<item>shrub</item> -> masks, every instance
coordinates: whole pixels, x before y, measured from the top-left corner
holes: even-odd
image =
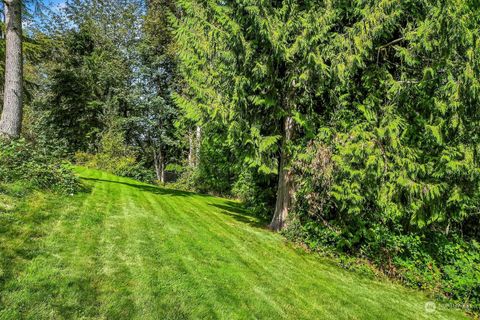
[[[148,183],[152,183],[156,180],[153,171],[148,169],[137,161],[137,155],[134,149],[128,146],[124,143],[124,139],[123,132],[117,128],[114,127],[102,134],[102,138],[100,144],[99,152],[94,154],[83,152],[77,152],[74,157],[77,164],[83,166],[107,171],[120,176],[128,177]]]
[[[62,192],[70,194],[78,191],[80,185],[78,179],[73,173],[67,164],[55,156],[56,152],[53,151],[51,147],[39,145],[24,140],[10,141],[2,141],[0,143],[0,182],[8,183],[22,181],[34,188],[48,189]]]
[[[242,171],[234,184],[232,188],[232,195],[240,200],[244,203],[246,209],[255,215],[261,218],[266,219],[270,218],[272,209],[275,199],[275,188],[272,188],[272,182],[268,176],[260,175],[256,170],[247,168]]]
[[[185,165],[180,173],[178,171],[179,177],[174,183],[170,183],[170,186],[173,188],[185,191],[193,191],[191,192],[199,191],[199,188],[197,186],[197,182],[199,179],[199,172],[196,168]]]

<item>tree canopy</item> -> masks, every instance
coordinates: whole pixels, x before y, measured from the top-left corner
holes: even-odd
[[[345,0],[339,1],[287,0],[283,1],[143,0],[73,0],[57,11],[45,10],[18,34],[24,45],[15,57],[23,54],[23,86],[14,90],[25,93],[23,131],[24,140],[76,163],[151,182],[170,183],[173,187],[240,199],[250,212],[268,221],[270,228],[311,249],[351,255],[370,261],[383,272],[414,286],[438,289],[446,295],[464,302],[480,303],[479,263],[480,217],[480,8],[476,0]],[[8,42],[0,51],[0,58],[9,58]],[[0,64],[0,75],[7,74],[5,64]],[[25,13],[31,7],[23,2]]]

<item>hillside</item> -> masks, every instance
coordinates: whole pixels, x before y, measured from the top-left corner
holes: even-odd
[[[464,319],[462,313],[438,307],[434,313],[426,313],[425,305],[430,299],[424,294],[390,283],[369,279],[341,269],[329,261],[295,248],[279,235],[265,230],[261,222],[245,214],[237,203],[224,199],[155,187],[105,173],[81,168],[77,170],[89,191],[66,197],[38,193],[28,196],[24,203],[0,213],[0,319],[188,319],[192,318],[219,319]]]

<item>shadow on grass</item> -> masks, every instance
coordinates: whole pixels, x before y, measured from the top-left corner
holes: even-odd
[[[221,209],[220,213],[231,217],[235,219],[236,221],[247,224],[252,227],[266,229],[268,224],[268,222],[264,219],[262,219],[250,213],[242,204],[230,201],[229,201],[224,204],[208,204],[211,206]]]
[[[228,201],[223,204],[208,204],[221,210],[220,213],[229,216],[242,223],[247,224],[253,227],[258,228],[266,229],[269,222],[250,213],[244,208],[242,204],[231,201]],[[138,184],[94,178],[81,177],[82,180],[96,182],[118,184],[134,188],[144,192],[147,192],[160,195],[165,195],[179,197],[190,197],[194,196],[207,197],[212,197],[209,195],[199,194],[197,193],[172,189],[163,188],[150,185]]]
[[[130,187],[146,192],[162,195],[167,195],[181,197],[201,196],[202,197],[211,197],[208,195],[199,194],[197,193],[184,191],[159,187],[154,186],[150,185],[137,184],[125,182],[108,180],[104,179],[91,178],[79,177],[85,181],[90,181],[104,183],[109,183],[122,185]]]

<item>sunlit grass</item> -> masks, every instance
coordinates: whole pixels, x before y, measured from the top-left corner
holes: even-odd
[[[0,319],[245,319],[249,318],[278,319],[463,319],[462,313],[437,306],[435,313],[425,312],[425,303],[430,300],[425,294],[383,281],[377,281],[340,269],[330,262],[291,246],[280,236],[264,229],[261,222],[245,214],[237,203],[223,199],[154,187],[94,170],[77,169],[90,191],[70,197],[38,193],[23,196],[24,201],[4,193],[3,199],[16,199],[15,209],[0,211]]]

